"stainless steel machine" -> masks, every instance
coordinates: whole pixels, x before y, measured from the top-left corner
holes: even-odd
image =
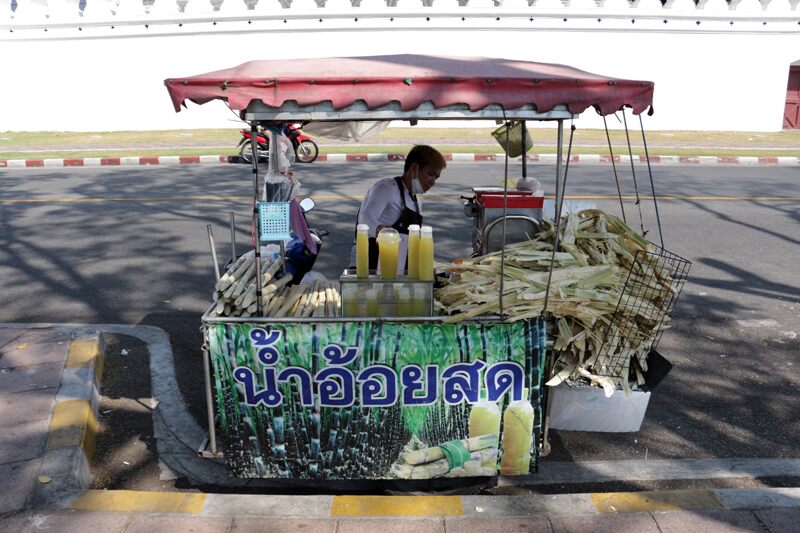
[[[481,255],[501,250],[503,240],[504,190],[499,187],[474,187],[472,197],[465,197],[464,212],[467,217],[474,218],[473,235],[473,256]],[[507,195],[507,205],[505,210],[506,228],[505,243],[518,242],[532,238],[539,230],[541,225],[544,198],[542,193],[528,190],[508,190]]]

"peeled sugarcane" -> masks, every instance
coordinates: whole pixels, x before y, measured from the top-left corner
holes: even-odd
[[[400,479],[429,479],[435,477],[444,476],[454,472],[451,477],[492,475],[496,474],[496,468],[482,466],[482,464],[496,463],[498,453],[496,437],[494,439],[495,446],[488,447],[470,452],[469,457],[462,466],[451,468],[447,459],[442,455],[440,459],[433,460],[429,462],[416,464],[408,463],[396,463],[392,465],[392,473]]]
[[[417,465],[439,460],[445,458],[445,451],[438,446],[404,452],[401,456],[409,465]],[[498,441],[497,435],[487,434],[458,441],[467,451],[471,452],[493,447],[497,447]]]

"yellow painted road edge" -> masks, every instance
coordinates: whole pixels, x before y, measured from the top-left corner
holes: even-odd
[[[460,496],[334,496],[330,513],[331,517],[441,517],[464,516],[464,512]]]
[[[596,509],[600,513],[616,513],[662,511],[712,509],[724,509],[724,506],[713,490],[698,489],[700,490],[680,490],[658,491],[627,492],[592,493],[589,496]]]
[[[80,447],[86,456],[89,466],[92,466],[94,456],[96,435],[98,427],[96,410],[98,406],[92,406],[92,398],[63,400],[56,403],[50,421],[45,450],[54,450],[73,446]],[[104,354],[105,348],[100,335],[89,339],[75,339],[70,342],[64,369],[90,368],[97,383],[101,383],[104,365]]]

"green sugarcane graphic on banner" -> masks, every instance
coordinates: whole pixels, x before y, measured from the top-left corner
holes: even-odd
[[[512,323],[447,325],[432,323],[351,322],[206,324],[214,374],[214,388],[219,429],[227,466],[234,476],[247,478],[360,479],[456,477],[496,475],[502,463],[504,473],[523,474],[536,470],[536,449],[541,428],[541,395],[545,342],[543,322],[536,319]]]

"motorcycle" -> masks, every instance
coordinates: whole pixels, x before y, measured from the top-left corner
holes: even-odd
[[[292,124],[284,128],[283,132],[290,140],[294,149],[296,160],[303,163],[311,163],[317,159],[319,152],[318,146],[312,138],[302,132],[300,124]],[[252,163],[252,131],[243,129],[240,131],[243,136],[236,147],[241,147],[239,155],[241,161],[248,163]],[[259,132],[257,136],[257,150],[259,160],[267,160],[269,156],[269,139],[263,128],[260,125],[258,128]]]

